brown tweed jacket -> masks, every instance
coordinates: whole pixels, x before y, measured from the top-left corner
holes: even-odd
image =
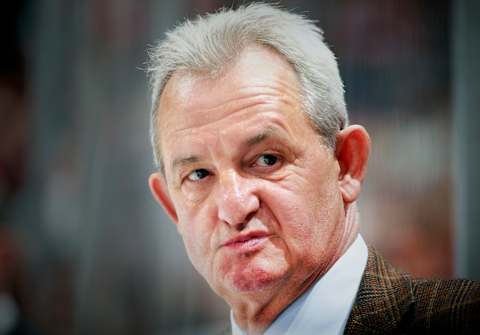
[[[373,248],[369,248],[369,255],[367,264],[352,311],[346,326],[345,334],[480,334],[480,283],[466,280],[436,280],[414,279],[408,275],[395,269],[380,256]]]
[[[436,280],[414,279],[407,274],[399,271],[387,262],[370,246],[367,264],[352,311],[346,325],[345,334],[454,334],[480,334],[480,282],[465,280]],[[230,334],[232,330],[228,329],[221,334]],[[320,328],[318,334],[323,334]]]

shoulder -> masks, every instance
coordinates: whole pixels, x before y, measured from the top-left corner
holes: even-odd
[[[414,279],[409,275],[396,269],[383,259],[374,249],[370,247],[368,261],[351,314],[345,329],[345,334],[363,334],[424,333],[438,333],[465,334],[480,328],[480,283],[466,280],[426,280]]]
[[[431,329],[432,332],[455,333],[466,333],[475,330],[480,330],[480,283],[468,280],[417,280],[413,281],[415,300],[415,319],[414,328],[419,329]]]

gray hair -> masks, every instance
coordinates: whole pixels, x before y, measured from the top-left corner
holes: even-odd
[[[301,15],[292,13],[273,5],[262,3],[254,3],[234,10],[224,8],[215,13],[199,16],[195,19],[185,21],[166,34],[166,38],[149,51],[150,61],[147,69],[152,89],[152,103],[150,131],[155,163],[163,169],[157,128],[158,107],[161,94],[169,78],[178,70],[213,74],[217,73],[237,57],[249,45],[256,44],[271,47],[284,57],[293,66],[302,87],[303,109],[330,148],[335,148],[336,133],[348,124],[348,117],[345,103],[343,86],[335,57],[323,40],[323,32],[314,22]]]

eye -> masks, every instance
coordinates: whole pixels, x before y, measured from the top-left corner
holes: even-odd
[[[255,164],[262,167],[273,166],[278,161],[278,157],[272,154],[264,154],[260,156],[259,156],[255,162]]]
[[[205,169],[197,169],[193,171],[187,176],[187,178],[188,180],[193,181],[197,181],[203,179],[209,175],[209,172]]]

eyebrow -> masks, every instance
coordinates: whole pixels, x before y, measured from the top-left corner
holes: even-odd
[[[250,147],[258,144],[270,137],[271,137],[272,134],[276,133],[276,129],[273,127],[268,127],[265,129],[260,133],[244,141],[244,145]]]
[[[197,156],[194,155],[190,156],[175,159],[172,164],[172,170],[174,170],[180,166],[198,162],[201,159]]]

